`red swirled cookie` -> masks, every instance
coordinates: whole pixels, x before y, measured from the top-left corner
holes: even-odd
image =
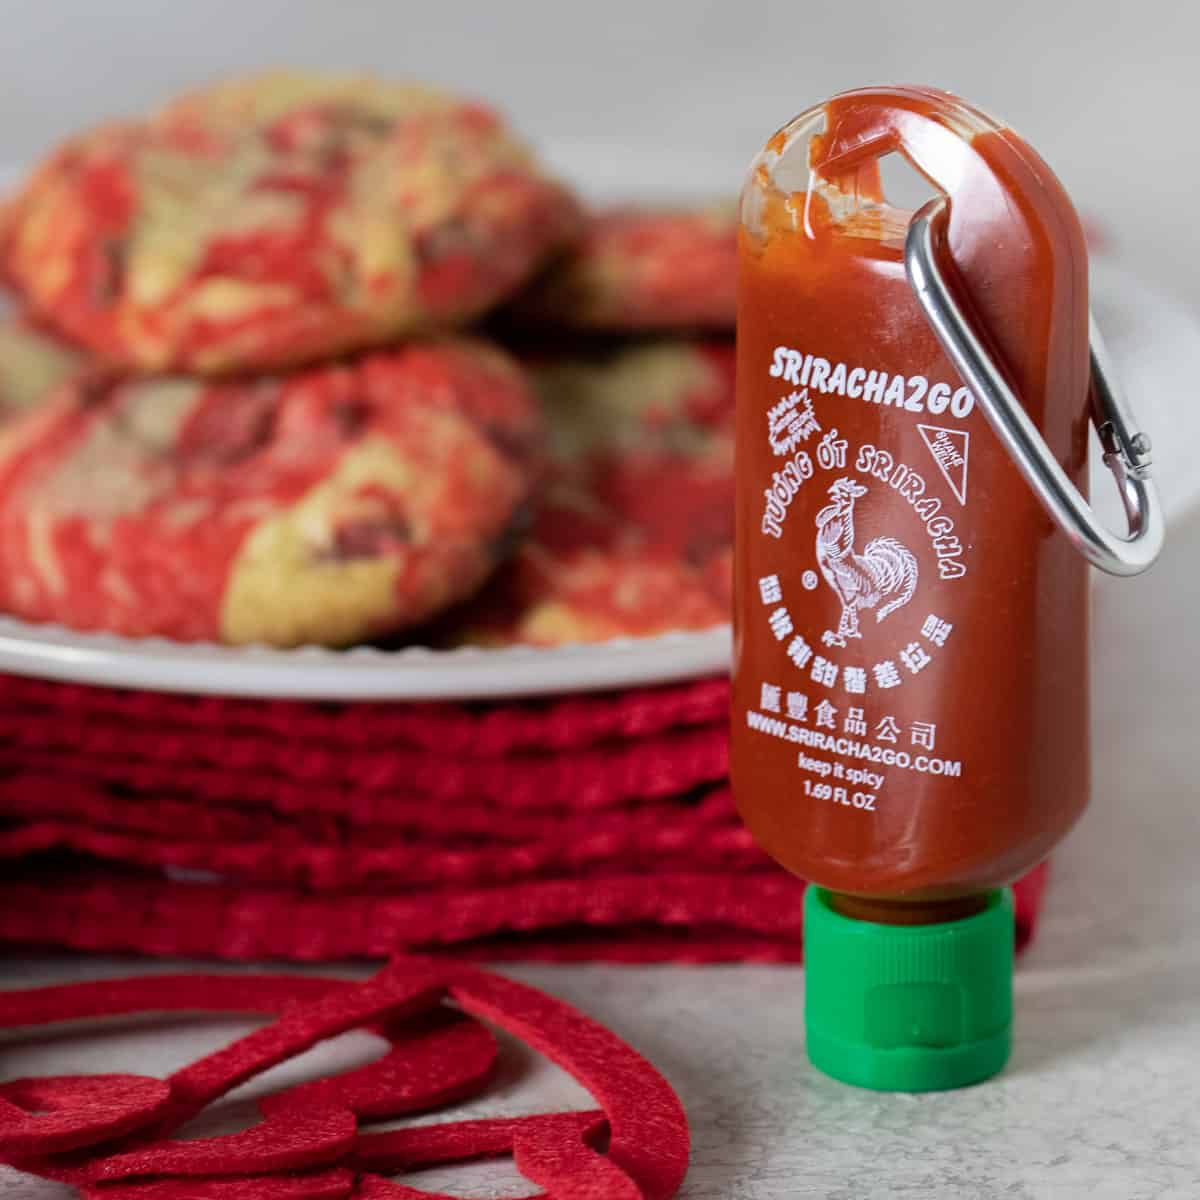
[[[209,383],[183,377],[119,382],[88,379],[60,390],[50,402],[0,430],[0,608],[23,618],[115,633],[245,643],[344,645],[405,628],[470,595],[506,551],[525,508],[540,455],[540,416],[522,371],[507,356],[479,342],[449,342],[420,345],[285,377]]]
[[[85,356],[22,318],[0,319],[0,423],[14,419],[45,400],[57,387],[80,372],[85,366]]]
[[[733,526],[733,355],[731,345],[663,342],[541,363],[533,369],[548,419],[551,466],[532,533],[508,566],[457,617],[453,640],[495,645],[518,643],[548,645],[711,627],[728,620]]]
[[[616,332],[684,330],[733,331],[736,314],[736,210],[728,205],[688,211],[623,208],[597,212],[588,218],[581,241],[544,272],[516,302],[515,315],[523,325],[544,324],[560,328]]]
[[[208,373],[279,367],[384,342],[418,330],[461,324],[509,296],[577,227],[577,209],[569,193],[543,175],[536,161],[490,108],[440,92],[367,78],[277,72],[224,83],[183,96],[147,120],[110,124],[69,140],[35,171],[5,212],[0,240],[2,270],[37,316],[105,358],[134,368]]]

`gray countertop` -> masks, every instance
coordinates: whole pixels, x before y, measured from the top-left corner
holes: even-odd
[[[513,967],[510,973],[575,1003],[630,1040],[661,1068],[679,1090],[691,1118],[695,1155],[683,1196],[696,1200],[821,1197],[825,1200],[873,1200],[878,1197],[1134,1200],[1193,1200],[1200,1192],[1200,884],[1192,739],[1196,736],[1195,680],[1200,673],[1200,643],[1194,624],[1200,603],[1200,511],[1173,527],[1163,563],[1142,580],[1097,582],[1095,616],[1095,788],[1092,808],[1057,856],[1040,935],[1018,969],[1016,1050],[1010,1067],[997,1079],[961,1092],[915,1097],[858,1092],[818,1076],[805,1062],[801,1019],[803,976],[799,968]],[[174,1032],[125,1030],[5,1049],[3,1075],[112,1070],[166,1072],[246,1028],[221,1020]],[[500,1087],[465,1111],[482,1116],[584,1105],[584,1094],[557,1070],[510,1047]],[[129,963],[45,957],[5,962],[6,986],[22,986],[126,971]],[[421,1174],[413,1183],[479,1197],[520,1194],[515,1175],[492,1165]],[[371,1052],[366,1035],[349,1035],[253,1084],[260,1090],[310,1069],[325,1070]],[[66,1191],[0,1170],[0,1196],[50,1200]],[[229,1119],[245,1111],[246,1088]]]

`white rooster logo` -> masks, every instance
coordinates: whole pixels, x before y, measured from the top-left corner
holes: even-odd
[[[867,494],[868,489],[853,478],[841,478],[827,490],[833,502],[820,510],[816,517],[816,557],[822,576],[842,601],[842,611],[837,630],[826,630],[821,638],[824,644],[845,647],[848,639],[861,637],[857,610],[877,608],[876,619],[878,623],[911,600],[918,582],[918,563],[912,551],[892,537],[878,537],[868,543],[861,554],[855,554],[853,512],[856,500]]]

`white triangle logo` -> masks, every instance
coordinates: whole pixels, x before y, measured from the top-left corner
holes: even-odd
[[[966,431],[919,424],[918,429],[925,444],[944,478],[961,504],[965,505],[968,471],[969,435]]]

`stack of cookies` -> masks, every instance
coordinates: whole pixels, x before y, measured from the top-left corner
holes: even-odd
[[[144,119],[109,125],[69,140],[38,167],[0,213],[0,271],[16,310],[0,331],[0,613],[135,637],[266,645],[556,645],[721,625],[729,612],[732,526],[735,222],[732,210],[591,212],[545,171],[491,110],[449,95],[371,80],[271,74],[189,93]],[[727,691],[723,679],[623,695],[476,705],[321,705],[121,692],[0,676],[0,940],[155,953],[314,959],[383,954],[407,945],[470,952],[649,958],[795,957],[799,887],[755,849],[734,814],[726,782]]]
[[[272,73],[189,92],[144,119],[110,124],[68,140],[32,173],[0,215],[0,269],[18,312],[0,332],[0,611],[28,620],[132,636],[281,646],[414,642],[548,645],[719,624],[728,613],[732,459],[734,235],[731,211],[588,213],[487,107],[445,93],[370,79]]]

